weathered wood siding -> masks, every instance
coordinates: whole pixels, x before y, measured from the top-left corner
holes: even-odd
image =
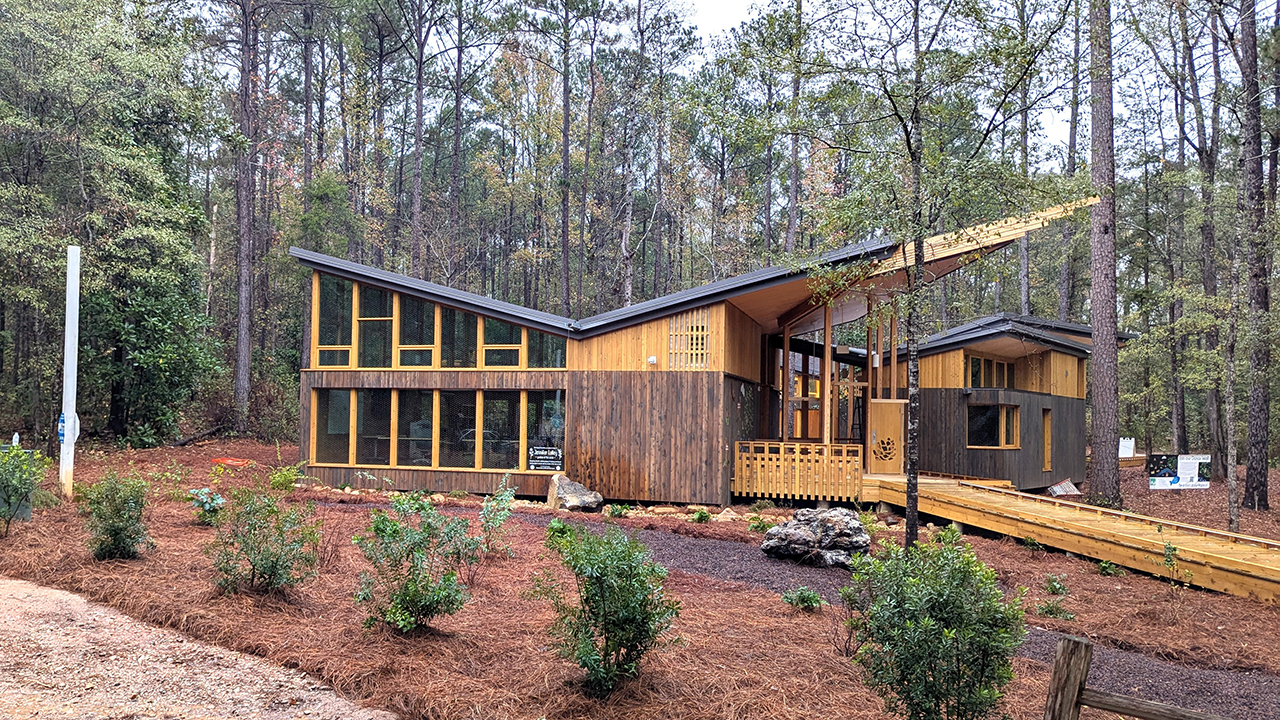
[[[671,331],[673,326],[680,327],[689,314],[697,315],[700,323],[705,315],[707,357],[701,370],[723,370],[725,366],[725,331],[726,303],[721,302],[714,305],[660,318],[581,340],[570,340],[568,347],[568,369],[575,370],[611,371],[619,370],[652,372],[682,369],[671,365],[672,350]],[[657,362],[651,366],[648,362],[648,357],[654,357]],[[757,350],[755,363],[759,365]]]
[[[1042,488],[1065,479],[1081,482],[1085,471],[1085,404],[1082,399],[1008,389],[975,389],[969,394],[957,389],[921,389],[921,470],[926,471],[1008,480],[1020,489]],[[969,405],[1015,405],[1020,407],[1019,449],[967,448],[968,410]],[[1051,411],[1052,470],[1044,471],[1043,412],[1046,408]]]
[[[966,384],[966,372],[964,349],[955,349],[919,358],[919,388],[963,388]],[[907,388],[908,366],[905,352],[899,354],[898,363],[898,388]]]
[[[494,493],[506,473],[499,471],[475,471],[421,470],[382,468],[377,469],[319,466],[307,468],[307,474],[322,484],[337,487],[347,483],[354,488],[371,488],[384,489],[383,477],[390,480],[395,490],[415,490],[446,493],[453,489],[482,494]],[[523,496],[546,496],[550,476],[545,474],[523,474],[513,470],[509,483],[518,487],[517,494]]]
[[[724,303],[725,315],[725,327],[724,368],[725,372],[755,383],[761,383],[762,349],[762,328],[747,315],[730,303]]]
[[[722,471],[724,375],[719,372],[598,372],[570,372],[567,396],[569,423],[566,433],[566,474],[610,499],[721,504],[727,500],[728,484]]]

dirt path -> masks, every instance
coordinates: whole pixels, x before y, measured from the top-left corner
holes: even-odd
[[[396,720],[392,714],[361,708],[341,698],[307,674],[277,666],[262,659],[188,639],[181,634],[142,623],[70,593],[0,576],[0,717],[19,719],[54,716],[81,719],[132,718],[217,719],[229,718],[355,720]]]

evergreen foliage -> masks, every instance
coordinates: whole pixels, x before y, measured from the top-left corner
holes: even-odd
[[[86,524],[90,537],[89,546],[94,558],[100,560],[137,558],[142,547],[149,547],[153,544],[144,521],[144,512],[149,485],[134,473],[122,475],[109,469],[103,479],[83,489],[82,512],[87,515]]]

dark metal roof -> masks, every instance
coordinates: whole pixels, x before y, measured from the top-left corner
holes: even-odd
[[[1004,337],[1028,341],[1079,357],[1089,357],[1092,349],[1090,345],[1068,339],[1056,334],[1052,330],[1091,337],[1092,333],[1090,326],[1006,313],[981,318],[930,336],[921,341],[919,347],[921,355],[930,355],[983,340]],[[1119,333],[1121,340],[1137,337],[1130,333]]]

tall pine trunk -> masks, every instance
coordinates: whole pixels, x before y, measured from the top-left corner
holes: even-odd
[[[237,230],[237,276],[236,349],[233,388],[235,430],[240,433],[248,432],[248,423],[252,345],[252,300],[255,188],[254,156],[257,151],[255,113],[257,96],[254,78],[256,58],[256,34],[254,8],[251,2],[244,0],[237,7],[240,13],[240,59],[238,93],[239,129],[246,141],[235,159]]]

